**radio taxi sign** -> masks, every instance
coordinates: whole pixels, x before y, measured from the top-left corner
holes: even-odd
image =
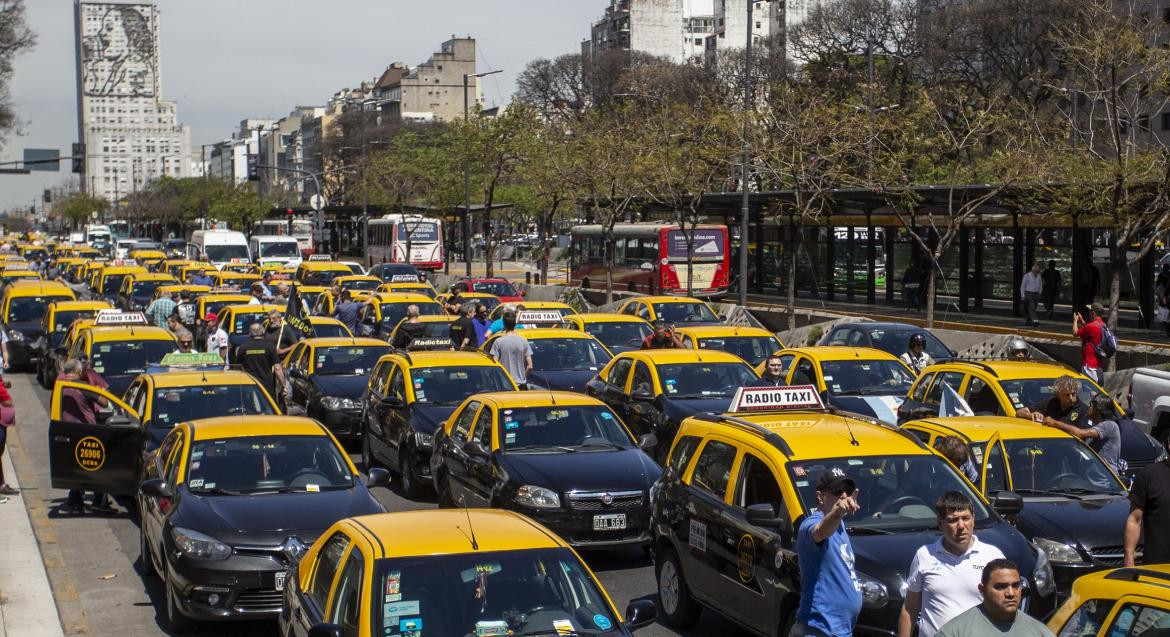
[[[99,310],[94,321],[94,326],[113,326],[136,325],[149,325],[149,321],[143,312],[124,312],[117,310]]]
[[[319,261],[331,261],[332,259],[331,255],[327,254],[314,254],[309,256],[309,260],[314,262]]]
[[[517,323],[528,324],[557,323],[562,323],[564,319],[561,313],[555,310],[547,310],[543,311],[535,310],[525,310],[519,312],[517,316]]]
[[[819,409],[825,407],[816,388],[810,385],[799,386],[755,387],[742,387],[738,389],[731,403],[731,412],[767,411],[797,409]]]
[[[419,276],[411,274],[393,274],[390,279],[390,283],[416,283],[420,281]]]

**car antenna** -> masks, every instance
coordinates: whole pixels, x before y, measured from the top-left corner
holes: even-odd
[[[855,436],[852,430],[849,416],[842,416],[848,433],[850,437],[850,444],[853,446],[860,446],[860,443]]]
[[[556,402],[555,401],[555,396],[552,390],[551,389],[549,390],[550,400],[553,406],[557,406]]]
[[[457,526],[456,527],[469,541],[473,550],[479,551],[479,549],[470,515],[464,499],[461,503],[463,506],[463,510],[469,526],[470,535]]]

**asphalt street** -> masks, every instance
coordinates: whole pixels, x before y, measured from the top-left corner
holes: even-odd
[[[8,443],[46,566],[66,634],[100,637],[131,637],[166,634],[162,616],[164,606],[163,587],[156,577],[145,578],[139,574],[139,536],[136,516],[120,507],[112,514],[89,512],[79,516],[61,516],[56,512],[67,492],[50,488],[47,435],[49,394],[28,374],[11,374],[12,394],[18,410],[18,426]],[[586,552],[582,554],[621,611],[631,599],[657,598],[653,566],[640,547],[620,550]],[[719,635],[723,637],[740,637],[748,634],[714,613],[705,612],[695,628],[680,633],[659,623],[639,631],[637,635],[649,637],[672,635]],[[274,622],[221,623],[197,625],[188,635],[229,636],[278,635]],[[390,512],[438,507],[433,498],[422,500],[407,500],[392,487],[374,489],[375,495]],[[351,456],[355,463],[361,462],[356,454]]]

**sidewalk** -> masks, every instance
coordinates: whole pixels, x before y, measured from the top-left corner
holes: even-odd
[[[0,567],[0,637],[52,637],[64,635],[41,555],[25,506],[23,494],[9,497],[8,501],[0,504]],[[15,470],[7,451],[2,456],[6,481],[15,488],[20,488]]]

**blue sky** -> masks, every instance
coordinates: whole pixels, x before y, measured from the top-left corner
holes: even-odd
[[[322,104],[334,92],[380,74],[389,63],[398,61],[417,66],[453,34],[477,38],[479,68],[505,71],[483,81],[487,105],[506,103],[514,92],[516,74],[532,59],[577,51],[592,21],[602,16],[607,0],[156,0],[161,13],[162,90],[164,99],[177,101],[180,120],[191,127],[193,145],[224,139],[245,117],[281,117],[298,104]],[[18,59],[11,94],[24,123],[23,134],[9,136],[0,150],[0,161],[20,160],[23,148],[59,148],[65,156],[77,135],[73,0],[26,0],[29,23],[38,36],[37,48]],[[61,184],[72,175],[65,165],[60,173],[35,173],[30,176],[0,175],[0,210],[31,204],[45,188]]]

